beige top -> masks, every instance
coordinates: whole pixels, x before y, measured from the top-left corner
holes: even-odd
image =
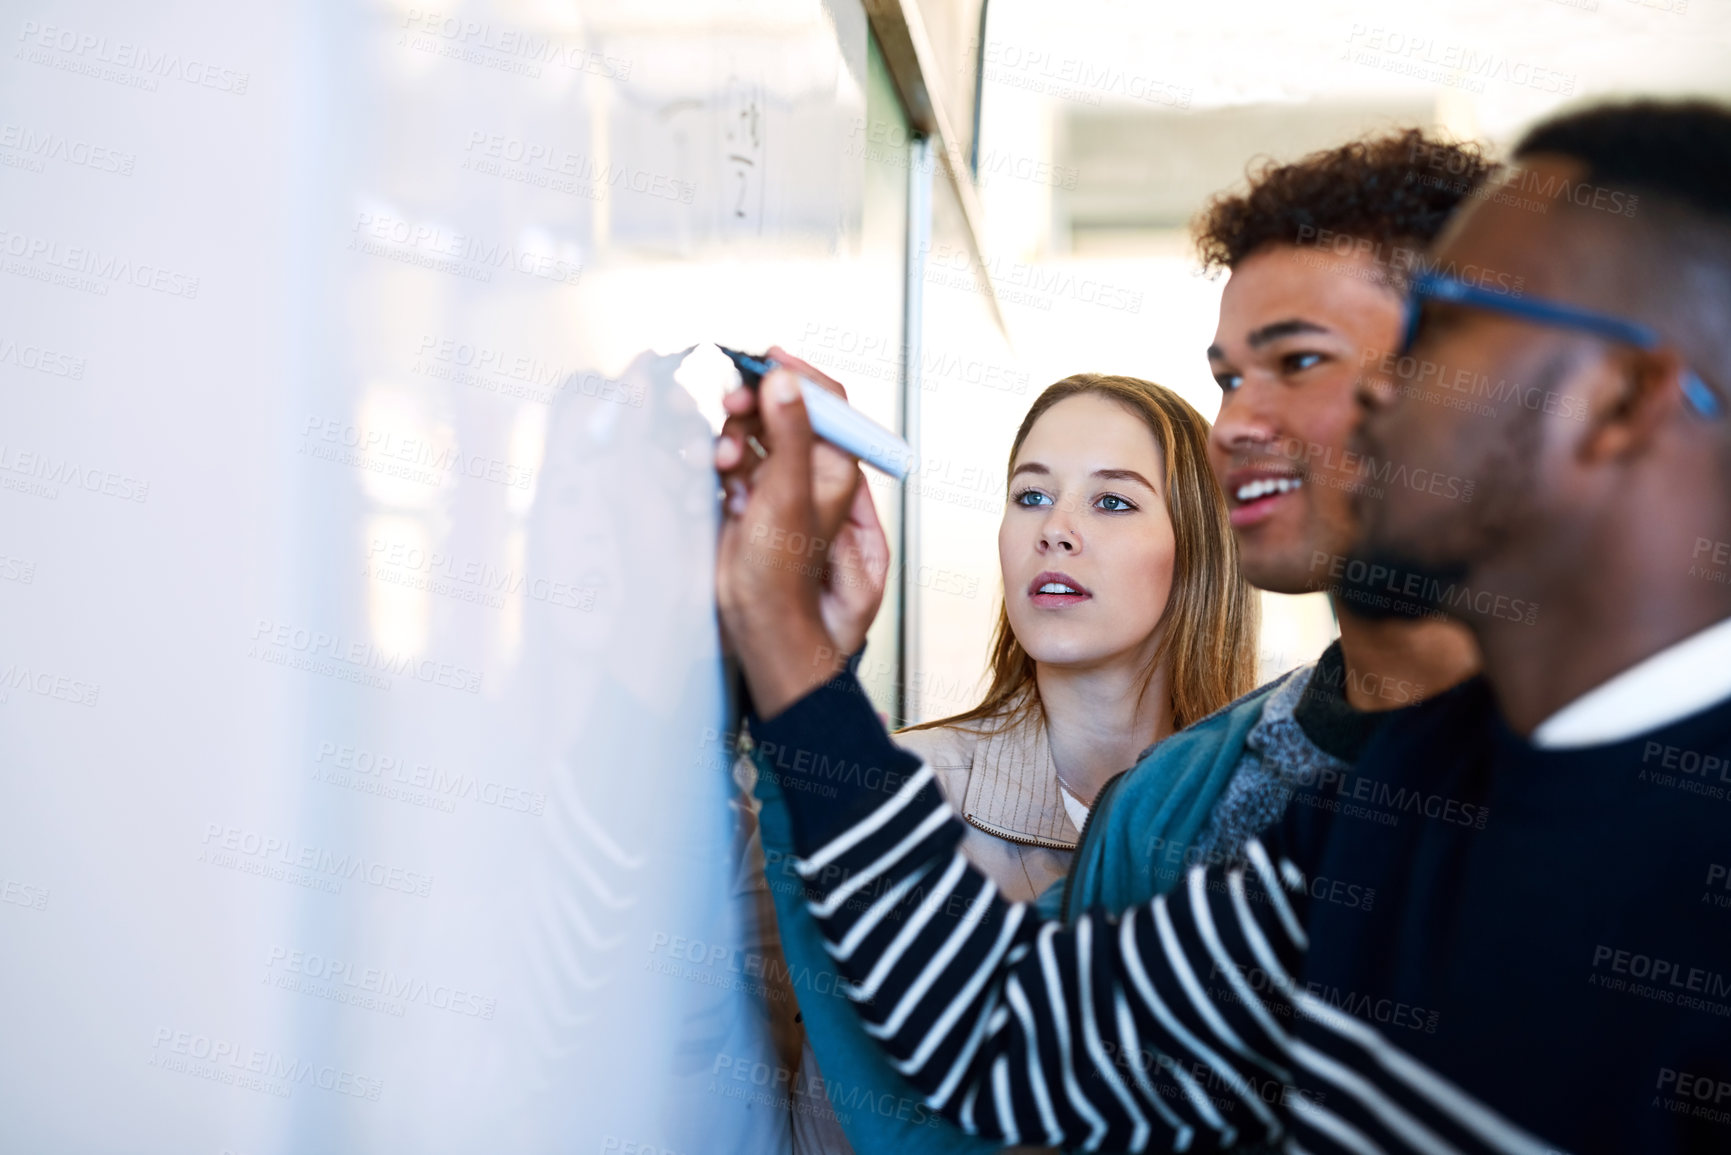
[[[957,726],[895,732],[894,741],[929,763],[948,801],[970,827],[961,847],[966,858],[996,883],[1001,893],[1010,901],[1031,901],[1066,874],[1080,835],[1063,803],[1044,721],[1038,718],[996,734],[978,734]]]

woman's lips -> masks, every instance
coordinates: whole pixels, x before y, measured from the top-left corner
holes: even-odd
[[[1030,595],[1030,600],[1035,606],[1045,608],[1060,608],[1079,604],[1086,601],[1091,600],[1091,595],[1082,594],[1078,595],[1066,594],[1037,594]]]
[[[1052,571],[1042,571],[1029,583],[1029,599],[1035,606],[1043,608],[1059,608],[1075,605],[1091,599],[1091,595],[1082,584],[1062,572]],[[1075,592],[1065,593],[1041,593],[1041,587],[1053,584],[1062,585]]]

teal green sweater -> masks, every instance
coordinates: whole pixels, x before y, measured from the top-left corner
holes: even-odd
[[[1110,780],[1093,805],[1061,897],[1066,920],[1096,905],[1116,911],[1143,903],[1168,890],[1182,876],[1186,853],[1203,829],[1243,755],[1246,736],[1261,716],[1265,699],[1281,683],[1279,678],[1144,751],[1136,766]],[[802,882],[795,871],[788,812],[773,775],[759,771],[755,791],[761,805],[759,821],[769,886],[774,898],[785,961],[793,975],[806,977],[796,984],[803,1021],[831,1103],[857,1155],[953,1155],[1002,1150],[998,1146],[969,1136],[927,1110],[917,1092],[890,1066],[878,1044],[863,1032],[857,1012],[842,995],[814,920],[805,912]],[[1048,892],[1040,901],[1046,907],[1055,896]]]

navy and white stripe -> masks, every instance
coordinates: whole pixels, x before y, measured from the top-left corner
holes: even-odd
[[[1304,872],[1276,848],[1252,840],[1239,867],[1196,868],[1181,887],[1117,918],[1093,911],[1069,928],[1042,920],[1030,905],[1008,903],[957,851],[963,830],[926,768],[891,743],[879,726],[877,747],[847,750],[848,758],[908,767],[898,790],[874,797],[859,790],[828,811],[801,795],[796,823],[809,905],[866,1027],[931,1107],[975,1133],[1007,1143],[1034,1142],[1096,1150],[1195,1150],[1271,1141],[1293,1151],[1547,1153],[1545,1145],[1391,1043],[1376,1028],[1308,995],[1302,986],[1308,894]],[[857,709],[862,696],[821,690],[798,705],[782,731],[796,739],[837,731],[814,723],[828,712]],[[853,721],[851,741],[866,729]]]

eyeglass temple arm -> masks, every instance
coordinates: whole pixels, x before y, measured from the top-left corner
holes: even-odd
[[[1527,317],[1589,332],[1612,339],[1628,342],[1644,349],[1654,349],[1663,343],[1661,335],[1650,326],[1553,303],[1510,296],[1447,278],[1424,276],[1414,284],[1415,296],[1470,304],[1482,304],[1512,315]],[[1686,399],[1695,410],[1706,418],[1716,418],[1722,414],[1723,406],[1714,392],[1693,369],[1684,365],[1680,375],[1680,385]],[[1406,342],[1409,346],[1413,326],[1409,325]]]

